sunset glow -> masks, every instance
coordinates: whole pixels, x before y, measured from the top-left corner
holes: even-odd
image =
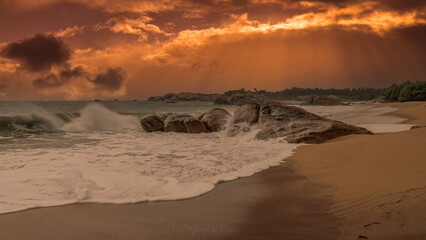
[[[107,0],[85,1],[81,0],[59,1],[54,0],[36,1],[0,1],[0,94],[2,99],[80,99],[103,98],[140,99],[173,91],[190,91],[210,93],[242,88],[253,89],[280,90],[293,87],[387,87],[393,83],[422,80],[426,77],[425,60],[426,4],[422,1],[414,1],[410,4],[396,1],[282,1],[274,0],[228,1],[222,0],[200,1],[139,1],[131,0],[117,1]],[[20,53],[33,48],[43,49],[29,54]]]

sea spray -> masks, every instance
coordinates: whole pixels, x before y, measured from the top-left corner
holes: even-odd
[[[76,118],[71,122],[60,128],[60,130],[67,131],[99,131],[112,130],[135,129],[140,129],[139,121],[135,116],[125,115],[119,114],[107,109],[99,104],[93,103],[87,106],[81,110],[80,117]]]

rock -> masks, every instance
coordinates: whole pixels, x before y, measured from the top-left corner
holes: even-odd
[[[214,104],[225,105],[234,105],[241,106],[247,104],[254,103],[261,100],[259,98],[258,96],[257,98],[252,95],[234,94],[235,95],[228,96],[224,95],[216,98],[216,99],[214,102]]]
[[[148,101],[163,101],[168,103],[172,103],[180,101],[208,101],[212,102],[220,95],[216,94],[206,94],[196,93],[186,92],[182,92],[177,94],[173,93],[168,93],[163,96],[153,96],[148,98]]]
[[[164,117],[160,117],[156,115],[149,115],[151,116],[144,117],[140,122],[141,125],[143,129],[147,132],[164,131]]]
[[[165,127],[164,128],[166,132],[174,132],[193,133],[197,133],[208,132],[207,128],[201,123],[201,121],[190,115],[184,114],[174,114],[176,115],[171,115],[166,118],[164,122]]]
[[[385,96],[378,96],[371,101],[374,103],[382,103],[387,102]]]
[[[185,119],[194,118],[190,115],[182,114],[174,114],[176,115],[171,115],[166,118],[164,123],[165,125],[165,131],[168,132],[187,132],[187,130],[185,124]]]
[[[338,97],[332,95],[328,97],[313,97],[303,102],[301,105],[313,105],[328,106],[343,105],[347,105],[341,101]]]
[[[341,101],[342,100],[338,97],[334,95],[331,95],[327,96],[327,99],[329,99]]]
[[[181,92],[176,95],[176,100],[183,101],[194,101],[198,98],[198,94],[187,92]]]
[[[307,101],[312,100],[319,97],[318,95],[305,95],[301,96],[297,96],[297,100],[302,101]]]
[[[209,131],[213,132],[217,132],[224,129],[228,120],[231,116],[227,111],[221,108],[214,108],[205,113],[200,117],[200,121],[206,126]]]
[[[250,125],[258,122],[259,113],[260,105],[256,103],[251,103],[253,104],[247,104],[240,107],[235,111],[233,121],[234,124],[242,123],[246,123]]]
[[[163,102],[168,103],[177,103],[177,101],[173,99],[167,99]]]
[[[163,97],[161,96],[153,96],[151,97],[150,97],[146,100],[151,101],[163,101]]]
[[[256,136],[257,139],[265,139],[273,137],[286,137],[287,142],[294,143],[321,143],[329,139],[350,134],[373,134],[366,129],[343,123],[338,121],[330,120],[308,112],[298,107],[288,106],[278,103],[269,103],[261,107],[259,117],[259,127],[261,130]]]
[[[373,134],[366,129],[343,123],[338,121],[330,120],[308,112],[298,107],[289,106],[276,102],[268,102],[261,105],[257,104],[244,105],[237,110],[234,119],[234,124],[233,128],[229,130],[228,135],[232,136],[239,132],[242,127],[240,123],[247,123],[256,124],[260,131],[256,136],[256,139],[266,139],[280,137],[285,137],[286,141],[290,143],[321,143],[327,140],[350,134]],[[257,109],[258,113],[254,113]],[[256,114],[259,117],[255,118]]]
[[[228,98],[225,96],[221,96],[217,97],[214,101],[214,104],[221,105],[229,105]]]
[[[410,130],[424,128],[426,128],[426,126],[422,125],[415,125],[411,127]]]
[[[209,132],[209,131],[203,123],[199,120],[193,117],[185,120],[184,119],[184,123],[186,127],[187,131],[187,133],[205,133]]]

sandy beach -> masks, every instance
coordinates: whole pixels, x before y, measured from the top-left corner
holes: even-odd
[[[0,215],[0,239],[180,239],[426,239],[426,127],[394,133],[371,135],[354,135],[338,138],[323,144],[302,146],[285,163],[258,173],[250,177],[220,184],[212,191],[199,197],[187,200],[118,205],[108,204],[74,204],[65,206],[33,209],[25,211]],[[391,115],[408,119],[405,123],[426,125],[426,104],[418,102],[410,103],[392,103],[379,105],[400,108]]]
[[[305,146],[298,148],[295,154],[287,160],[295,171],[305,176],[314,182],[330,186],[333,196],[333,204],[331,211],[341,219],[340,226],[341,234],[337,239],[426,239],[426,160],[426,127],[412,130],[388,134],[348,136],[336,139],[320,145]],[[384,105],[399,108],[393,115],[409,119],[403,123],[426,125],[426,105],[422,103],[393,103]]]

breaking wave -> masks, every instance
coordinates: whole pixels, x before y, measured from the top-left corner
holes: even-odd
[[[7,116],[0,116],[0,132],[11,134],[18,132],[29,132],[33,133],[42,132],[65,131],[77,132],[88,131],[124,130],[125,129],[135,129],[139,128],[138,118],[136,116],[120,114],[112,111],[99,104],[93,103],[83,108],[79,113],[51,113],[39,108],[33,108],[29,111],[11,114]]]

